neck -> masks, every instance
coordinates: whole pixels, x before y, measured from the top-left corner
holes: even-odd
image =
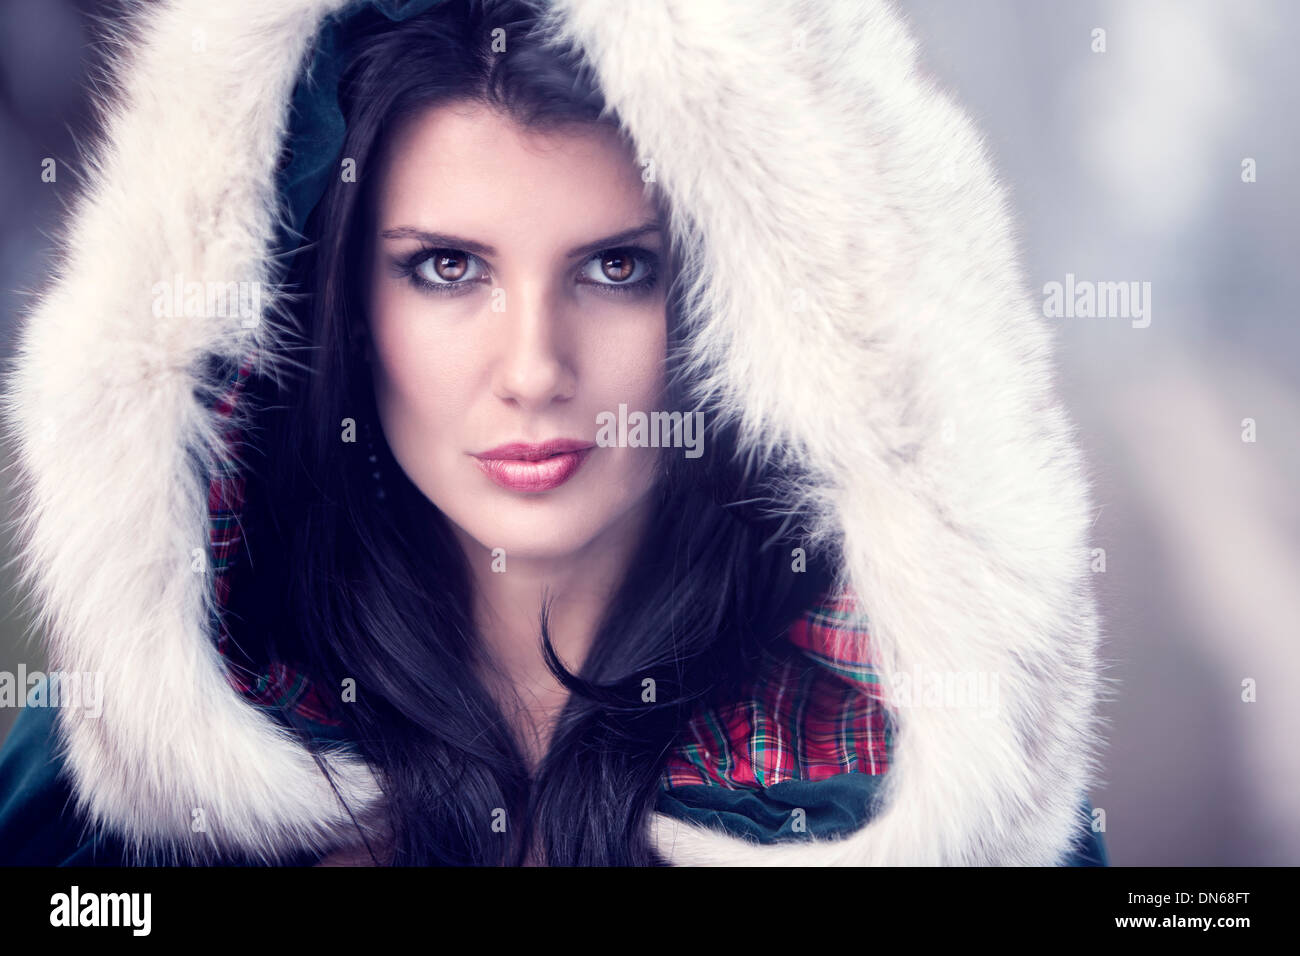
[[[580,550],[560,556],[506,556],[506,571],[494,572],[491,551],[453,524],[453,529],[468,559],[473,591],[473,620],[483,648],[483,678],[511,715],[518,706],[526,710],[533,728],[542,738],[570,696],[546,666],[542,651],[540,614],[544,598],[552,599],[547,629],[561,662],[572,673],[580,672],[612,598],[628,572],[633,556],[651,522],[656,499],[651,494]],[[533,746],[535,758],[545,751],[545,744],[539,740]]]

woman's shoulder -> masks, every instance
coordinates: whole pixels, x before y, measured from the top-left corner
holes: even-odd
[[[784,653],[775,655],[738,700],[723,706],[701,707],[692,718],[666,763],[659,799],[660,811],[769,844],[807,833],[824,838],[851,833],[867,823],[890,765],[894,728],[879,695],[866,618],[850,591],[827,591],[791,624],[785,632]]]
[[[50,699],[43,691],[48,679],[44,679],[31,693],[0,748],[0,866],[188,866],[183,859],[156,848],[142,855],[128,851],[127,844],[115,835],[94,827],[80,811],[63,753],[57,706],[42,706],[32,702]],[[318,855],[304,851],[302,857],[288,865],[306,865]],[[213,865],[246,865],[238,861],[222,861]]]
[[[748,688],[740,701],[720,707],[701,707],[692,718],[665,765],[657,806],[658,812],[764,844],[814,837],[822,839],[844,837],[866,826],[879,810],[894,751],[895,717],[882,692],[868,614],[855,593],[840,588],[823,593],[785,632],[785,655],[777,657]],[[1080,810],[1080,831],[1065,866],[1109,866],[1103,837],[1091,828],[1092,804],[1085,802]]]
[[[122,865],[122,848],[91,832],[76,809],[74,796],[60,752],[56,707],[33,705],[35,689],[0,747],[0,865],[73,866]]]

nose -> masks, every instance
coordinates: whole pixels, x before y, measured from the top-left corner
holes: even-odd
[[[561,306],[543,282],[515,286],[506,293],[504,309],[499,326],[501,336],[499,358],[495,374],[494,391],[500,399],[531,409],[544,408],[552,402],[572,398],[576,388],[576,375],[565,333]]]

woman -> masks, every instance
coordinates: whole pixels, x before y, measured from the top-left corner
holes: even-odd
[[[279,8],[185,2],[147,15],[96,177],[71,222],[66,266],[27,323],[7,405],[24,475],[24,551],[48,626],[52,670],[103,676],[102,714],[29,705],[0,757],[0,860],[50,862],[642,865],[666,863],[1087,864],[1105,861],[1085,797],[1095,769],[1096,625],[1086,566],[1087,488],[1068,424],[1051,394],[1047,335],[1024,296],[998,188],[967,121],[917,76],[911,43],[892,10],[876,3],[524,4],[477,0],[345,4],[306,0]]]

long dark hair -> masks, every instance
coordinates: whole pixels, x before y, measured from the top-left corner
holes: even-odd
[[[710,427],[702,458],[674,454],[656,489],[656,516],[601,624],[579,674],[568,673],[554,652],[545,608],[539,616],[540,640],[552,674],[572,693],[534,779],[492,695],[475,675],[481,647],[471,619],[471,574],[445,517],[406,477],[382,439],[367,366],[354,345],[364,323],[362,274],[368,199],[367,177],[394,119],[451,98],[490,102],[530,128],[575,123],[616,123],[582,62],[545,44],[528,5],[453,0],[397,25],[377,15],[359,29],[341,93],[348,131],[343,155],[356,161],[358,183],[333,182],[305,227],[308,244],[298,253],[285,281],[306,291],[294,318],[308,361],[286,384],[261,376],[251,383],[261,454],[249,475],[245,523],[248,554],[234,581],[229,615],[242,647],[262,649],[266,660],[298,660],[329,698],[351,677],[357,699],[337,707],[354,747],[380,774],[393,834],[393,864],[520,864],[536,844],[549,865],[663,865],[650,846],[647,827],[666,759],[695,708],[737,700],[771,657],[785,653],[781,637],[790,623],[830,586],[829,562],[810,558],[805,573],[793,573],[791,554],[802,542],[799,517],[772,506],[778,485],[799,477],[739,461],[731,428]],[[683,346],[676,289],[669,290],[669,406],[679,408],[685,391],[673,358]],[[364,441],[342,441],[345,418],[373,436],[374,462]],[[491,30],[506,28],[507,52],[490,52]],[[376,495],[375,471],[384,476],[385,497]]]

